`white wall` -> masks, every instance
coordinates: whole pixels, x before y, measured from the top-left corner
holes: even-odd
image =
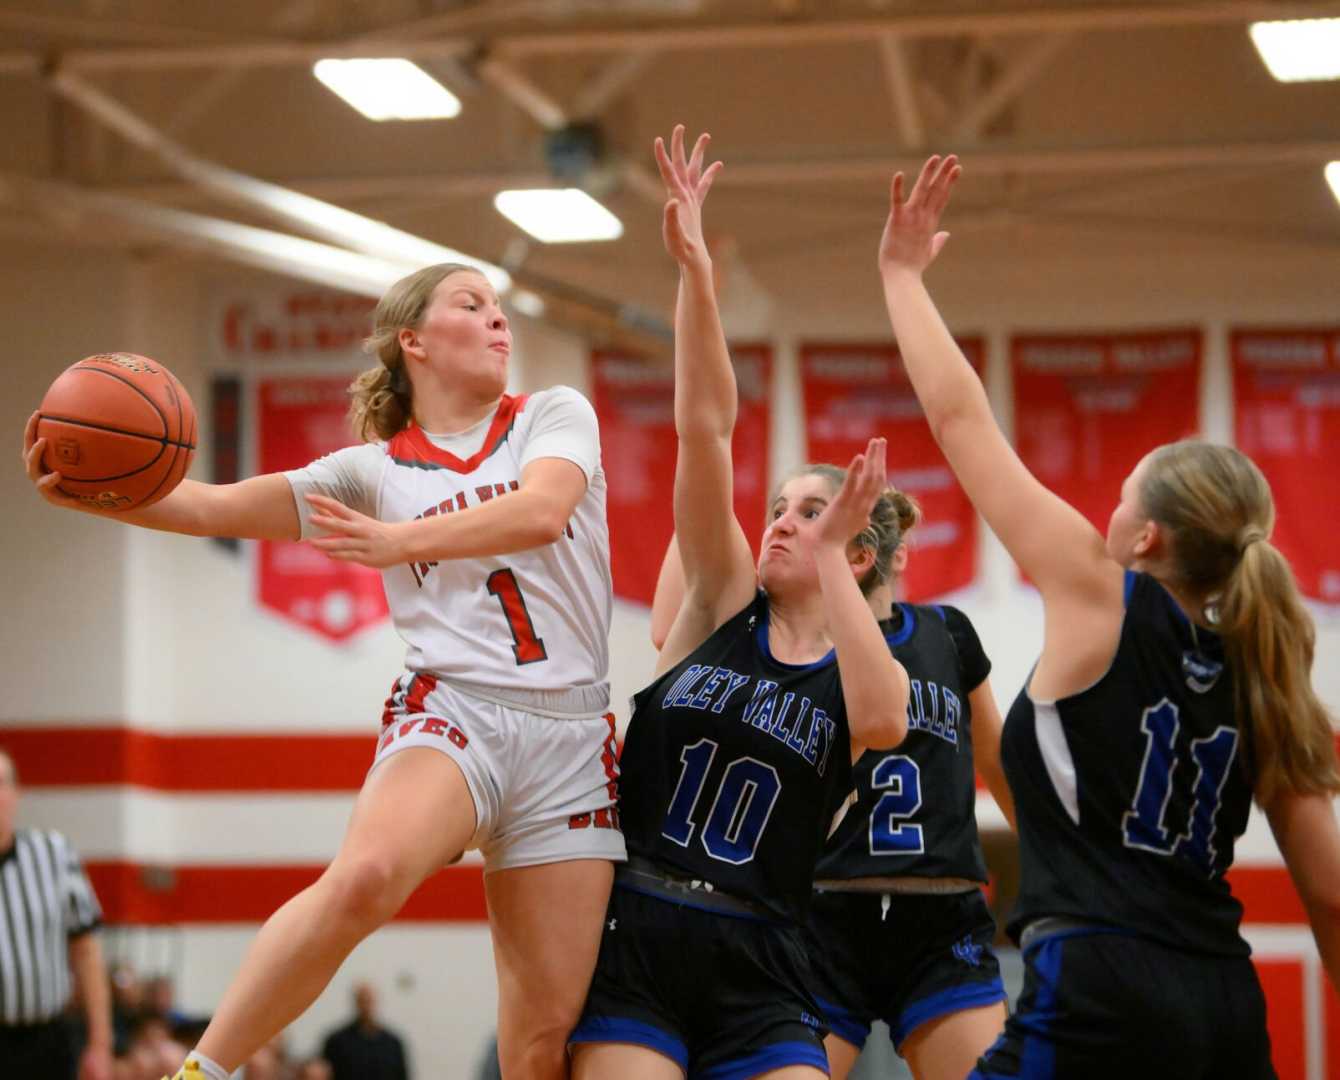
[[[254,605],[248,561],[204,541],[125,530],[115,524],[51,510],[35,499],[12,459],[0,476],[9,617],[0,623],[0,739],[7,724],[104,723],[171,731],[372,730],[388,683],[401,670],[402,646],[387,624],[339,648],[298,632]],[[1340,317],[1333,260],[1285,250],[1179,252],[1175,258],[1133,249],[1100,258],[1089,248],[1031,254],[1022,235],[993,258],[947,266],[931,281],[955,330],[985,335],[991,350],[987,379],[997,406],[1008,419],[1004,346],[1012,330],[1203,325],[1208,331],[1206,430],[1223,437],[1228,430],[1225,328],[1232,324],[1332,323]],[[233,275],[191,263],[39,248],[0,255],[0,311],[12,349],[0,411],[14,450],[26,416],[58,370],[86,354],[109,349],[140,351],[169,363],[203,408],[210,299]],[[350,980],[370,976],[382,989],[387,1016],[408,1035],[422,1075],[467,1076],[491,1027],[496,994],[486,932],[482,926],[394,926],[360,947],[328,992],[290,1034],[295,1051],[314,1049],[317,1033],[346,1015]],[[344,796],[298,799],[265,830],[237,799],[178,800],[130,792],[77,793],[47,790],[28,799],[29,816],[57,819],[89,857],[137,857],[205,861],[227,842],[230,855],[321,860],[334,852],[350,800]],[[794,357],[800,339],[884,338],[887,334],[876,294],[824,303],[820,281],[815,304],[777,306],[778,364],[773,464],[779,470],[803,457]],[[1034,594],[1015,585],[1008,559],[988,537],[978,584],[961,597],[995,662],[994,686],[1004,707],[1020,686],[1041,642],[1041,614]],[[224,927],[183,932],[181,993],[187,1009],[210,1010],[239,958],[252,928]],[[518,322],[515,381],[520,390],[563,382],[588,390],[584,343],[549,328]],[[611,635],[611,677],[618,713],[652,670],[645,611],[620,603]],[[1320,612],[1316,683],[1325,700],[1340,713],[1340,619]],[[164,814],[181,826],[165,830]]]

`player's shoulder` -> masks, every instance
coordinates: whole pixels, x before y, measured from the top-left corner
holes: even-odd
[[[586,396],[573,387],[563,384],[556,385],[521,396],[521,411],[523,416],[528,413],[535,415],[551,410],[575,410],[594,415],[594,410]]]

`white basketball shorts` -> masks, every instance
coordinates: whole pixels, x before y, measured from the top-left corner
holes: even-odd
[[[502,869],[589,858],[625,861],[626,851],[617,808],[619,773],[614,718],[609,712],[593,718],[560,719],[474,696],[423,673],[408,673],[396,683],[387,702],[373,767],[393,754],[411,747],[428,747],[450,756],[463,771],[477,811],[477,831],[467,847],[483,853],[486,873]]]

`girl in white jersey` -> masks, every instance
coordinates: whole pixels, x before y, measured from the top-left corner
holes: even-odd
[[[499,1055],[508,1079],[566,1077],[566,1039],[581,1011],[597,950],[615,862],[626,858],[615,806],[617,773],[606,677],[611,596],[603,476],[595,414],[583,397],[564,386],[517,398],[504,393],[512,335],[493,288],[472,268],[448,263],[418,271],[393,285],[378,305],[368,346],[382,362],[353,385],[353,425],[368,442],[327,456],[303,469],[218,486],[187,480],[151,507],[111,515],[94,510],[58,492],[59,474],[44,472],[34,413],[25,436],[25,459],[30,478],[47,501],[141,526],[193,535],[308,540],[334,558],[381,568],[395,626],[408,645],[407,666],[387,701],[373,767],[362,789],[339,853],[319,880],[280,908],[263,927],[179,1078],[222,1080],[314,1002],[352,948],[396,913],[423,879],[475,847],[481,850],[499,988]],[[555,933],[554,910],[561,905],[561,932]]]

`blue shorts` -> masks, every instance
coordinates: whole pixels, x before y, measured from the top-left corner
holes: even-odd
[[[1067,1080],[1072,1077],[1110,1080],[1275,1080],[1266,1025],[1264,997],[1250,957],[1192,953],[1118,931],[1089,927],[1058,931],[1029,942],[1024,950],[1025,982],[1019,1002],[1000,1039],[983,1056],[968,1080]]]
[[[801,929],[766,919],[727,914],[640,893],[616,883],[609,905],[598,960],[582,1019],[570,1037],[570,1043],[629,1043],[648,1047],[677,1062],[691,1080],[742,1080],[784,1066],[807,1065],[829,1072],[818,1008],[808,990],[809,976]]]
[[[996,926],[980,889],[951,895],[816,891],[811,905],[808,940],[815,993],[832,1033],[859,1048],[865,1043],[875,1018],[887,1022],[896,1048],[921,1024],[955,1012],[1005,1001],[1007,997],[992,944]]]

